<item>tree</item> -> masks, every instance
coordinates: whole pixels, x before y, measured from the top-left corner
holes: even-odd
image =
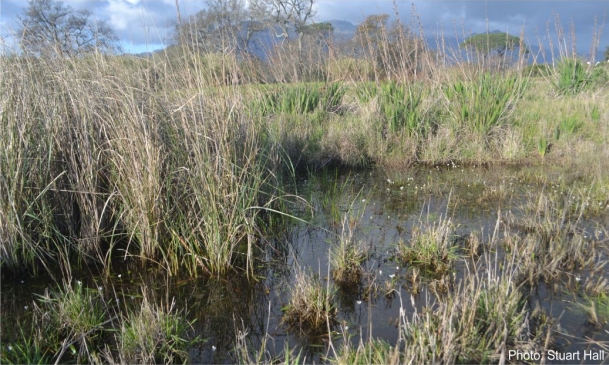
[[[183,22],[178,22],[176,30],[176,43],[199,48],[207,52],[227,53],[237,49],[246,53],[249,44],[253,36],[260,28],[257,23],[249,19],[250,15],[245,6],[244,0],[206,0],[206,9],[200,11]]]
[[[605,61],[609,61],[609,46],[607,46],[604,53],[604,59]]]
[[[459,45],[463,48],[474,49],[485,57],[496,51],[499,56],[503,56],[506,50],[511,50],[520,45],[520,38],[501,32],[491,33],[472,35]]]
[[[385,36],[386,38],[386,24],[389,18],[389,14],[374,14],[369,16],[356,28],[355,37],[356,42],[360,45],[365,52],[376,52],[381,48],[384,42],[382,41]]]
[[[68,56],[95,50],[111,51],[117,48],[117,38],[112,30],[105,21],[99,20],[95,21],[91,20],[91,12],[87,10],[80,10],[76,11],[71,7],[58,0],[29,0],[23,15],[17,17],[20,23],[18,31],[21,36],[20,44],[23,51],[41,54],[51,51],[63,56]]]
[[[315,0],[252,0],[250,3],[251,10],[255,16],[274,30],[277,38],[282,37],[289,42],[291,38],[290,32],[296,33],[298,41],[298,50],[299,58],[302,53],[303,38],[308,28],[307,26],[313,19],[316,13],[314,8]],[[282,30],[280,34],[276,32],[276,25]]]
[[[394,21],[389,27],[387,23],[389,19],[389,14],[374,14],[367,17],[356,29],[354,40],[355,43],[354,48],[356,57],[361,57],[368,58],[376,64],[375,73],[377,78],[382,75],[387,76],[392,75],[398,77],[405,77],[416,73],[423,55],[426,51],[426,46],[422,38],[415,35],[410,28],[405,26],[398,20]]]

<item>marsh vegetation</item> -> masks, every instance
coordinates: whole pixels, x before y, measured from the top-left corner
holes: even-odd
[[[304,37],[297,52],[295,42],[276,48],[266,61],[237,53],[208,52],[187,43],[144,57],[91,52],[77,57],[45,57],[14,53],[0,55],[0,260],[2,280],[2,326],[0,360],[7,363],[89,362],[94,363],[210,362],[451,363],[503,361],[510,350],[527,351],[606,349],[609,287],[607,264],[609,193],[609,100],[607,66],[590,67],[564,49],[556,66],[527,65],[524,51],[518,57],[478,55],[473,62],[424,44],[422,36],[400,25],[390,27],[383,18],[374,18],[357,34],[358,52],[326,52],[336,45]]]

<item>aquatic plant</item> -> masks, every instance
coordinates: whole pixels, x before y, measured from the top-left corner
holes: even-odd
[[[516,273],[517,265],[515,257],[503,261],[505,271],[501,273],[496,269],[477,270],[468,274],[441,302],[425,306],[422,311],[416,310],[410,319],[404,313],[400,319],[400,332],[406,345],[402,354],[406,358],[418,363],[440,362],[445,363],[463,363],[495,361],[504,356],[507,350],[545,341],[542,332],[535,337],[531,333],[525,342],[526,302],[512,279]],[[482,259],[487,265],[494,260],[487,252]]]
[[[181,313],[175,310],[175,301],[165,308],[150,302],[145,294],[140,307],[132,310],[122,319],[122,323],[117,335],[120,362],[144,364],[155,363],[173,363],[186,361],[188,355],[187,350],[199,340],[197,339],[192,340],[188,338],[188,332],[192,324],[185,321]]]
[[[349,227],[348,218],[344,216],[342,230],[338,244],[333,246],[330,253],[330,260],[332,277],[339,287],[346,288],[350,288],[357,287],[360,283],[363,272],[362,264],[365,258],[365,251],[362,244],[354,239],[353,232]]]
[[[335,323],[335,318],[337,311],[335,300],[336,289],[334,285],[329,282],[325,284],[318,277],[310,274],[299,268],[296,271],[295,283],[291,289],[288,303],[283,309],[283,313],[282,322],[301,335],[306,336],[318,336],[325,333],[329,326],[332,327]]]
[[[576,304],[576,308],[583,312],[587,316],[588,322],[599,329],[609,322],[609,296],[605,293],[599,295],[593,296],[584,296],[584,302],[579,302]]]
[[[19,334],[13,333],[13,338],[3,339],[0,351],[0,362],[8,364],[47,364],[52,362],[51,346],[56,345],[52,342],[58,342],[59,340],[56,335],[49,334],[34,321],[29,321],[30,328],[25,330],[26,324],[24,323],[19,329]]]
[[[428,273],[435,275],[443,275],[449,271],[452,264],[458,257],[458,247],[455,243],[453,232],[454,226],[450,218],[441,218],[436,223],[426,224],[421,220],[418,227],[413,228],[412,237],[408,244],[401,240],[397,243],[397,257],[400,262],[416,265]]]
[[[103,288],[86,288],[80,283],[73,284],[69,283],[64,283],[63,287],[54,292],[46,291],[44,295],[39,296],[40,308],[43,313],[48,314],[48,321],[45,325],[50,326],[59,338],[63,339],[60,347],[55,355],[58,362],[68,348],[73,347],[72,355],[76,355],[78,359],[87,359],[93,350],[101,341],[103,332],[109,330],[108,323],[112,321],[106,308],[103,297]]]
[[[359,364],[363,365],[368,364],[399,364],[403,358],[398,347],[393,347],[384,340],[372,338],[366,341],[360,341],[355,348],[349,341],[345,341],[339,348],[335,356],[327,359],[330,363],[337,364]]]
[[[531,197],[525,202],[523,209],[530,213],[518,219],[509,213],[506,218],[509,226],[518,230],[507,235],[504,244],[510,249],[516,250],[522,255],[518,279],[534,287],[540,279],[549,282],[553,282],[566,275],[566,273],[592,266],[599,255],[595,245],[588,239],[584,235],[581,225],[585,208],[585,203],[579,203],[567,195],[566,200],[562,195],[554,196],[542,194],[537,197]]]

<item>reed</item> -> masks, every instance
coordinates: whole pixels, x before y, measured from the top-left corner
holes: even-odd
[[[295,283],[292,289],[288,303],[283,309],[284,314],[282,320],[290,328],[300,335],[306,337],[313,337],[325,334],[328,327],[333,327],[336,321],[335,317],[337,312],[337,309],[335,301],[336,289],[333,284],[328,283],[324,284],[319,277],[311,275],[302,269],[298,269],[296,273]]]

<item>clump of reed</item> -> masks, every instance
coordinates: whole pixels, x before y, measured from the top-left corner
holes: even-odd
[[[546,194],[542,194],[536,199],[531,199],[525,204],[525,208],[528,212],[522,219],[516,219],[511,215],[507,216],[507,225],[523,233],[519,234],[509,231],[504,242],[506,247],[519,253],[521,262],[519,274],[519,279],[533,286],[541,279],[547,282],[551,282],[564,278],[565,274],[588,267],[592,268],[599,258],[599,253],[593,241],[585,236],[582,225],[582,219],[585,208],[585,203],[577,202],[570,197],[558,196],[553,198]]]
[[[584,302],[577,303],[577,308],[584,313],[589,323],[599,329],[606,325],[609,321],[609,298],[606,293],[594,296],[584,296]]]
[[[329,282],[324,284],[319,277],[312,275],[301,269],[297,269],[294,285],[290,292],[290,297],[287,304],[283,307],[283,312],[282,322],[301,335],[307,337],[315,337],[327,333],[327,329],[335,326],[337,309],[335,301],[336,289],[334,285]]]
[[[303,350],[291,347],[287,340],[284,344],[283,351],[276,355],[271,354],[271,346],[269,342],[273,339],[268,334],[263,337],[260,344],[254,345],[249,340],[249,333],[247,329],[237,331],[236,338],[235,352],[238,363],[255,365],[265,363],[269,363],[298,364],[307,363],[307,357],[303,354]]]
[[[167,306],[158,305],[151,303],[150,294],[144,287],[142,302],[123,303],[118,299],[108,299],[117,292],[112,287],[107,294],[102,286],[90,288],[80,281],[65,283],[53,290],[48,289],[34,301],[26,322],[19,320],[11,325],[16,325],[14,333],[3,333],[3,345],[0,354],[0,361],[10,363],[63,363],[67,362],[110,363],[169,363],[182,362],[188,359],[187,349],[199,342],[198,338],[191,338],[190,333],[192,323],[186,322],[184,313],[175,309],[175,301]]]
[[[188,334],[192,324],[185,320],[182,313],[175,308],[175,301],[165,307],[151,303],[145,294],[140,307],[129,311],[121,320],[121,324],[117,334],[118,353],[120,363],[135,363],[139,364],[154,363],[168,363],[185,362],[188,358],[188,349],[199,341],[188,339]],[[109,358],[113,360],[110,353],[105,353]]]
[[[353,346],[348,340],[341,345],[334,357],[326,359],[331,363],[336,364],[397,364],[402,362],[403,358],[398,347],[393,347],[388,343],[381,339],[371,339],[364,342],[360,341],[357,346]]]
[[[361,281],[364,271],[362,267],[366,254],[362,244],[354,239],[353,232],[349,226],[348,217],[343,218],[343,225],[338,244],[332,247],[330,254],[330,262],[332,269],[331,273],[332,277],[339,287],[348,289],[357,288]]]
[[[66,283],[63,288],[53,292],[46,291],[39,299],[41,313],[43,321],[47,320],[47,325],[53,328],[59,338],[63,340],[56,356],[58,362],[69,348],[71,350],[71,354],[81,361],[89,358],[94,353],[94,349],[99,347],[104,339],[104,332],[110,330],[108,324],[116,319],[110,317],[109,312],[103,296],[103,288],[86,288],[79,282],[75,283]]]
[[[454,229],[454,225],[450,218],[441,218],[436,222],[430,223],[421,221],[419,226],[413,228],[412,237],[408,245],[401,239],[397,245],[397,258],[401,263],[416,265],[429,274],[442,276],[450,270],[452,265],[459,257],[458,253],[459,247],[455,244]]]
[[[0,200],[0,232],[3,269],[11,271],[25,267],[34,271],[41,266],[49,269],[60,262],[67,263],[96,261],[108,267],[120,247],[122,255],[156,263],[174,273],[182,266],[192,273],[203,272],[221,275],[236,267],[251,268],[259,222],[258,213],[277,201],[278,175],[274,173],[280,159],[273,146],[262,139],[264,126],[251,118],[239,93],[225,88],[208,89],[204,81],[208,75],[196,54],[184,53],[182,67],[168,68],[166,73],[155,73],[155,88],[150,85],[150,69],[158,69],[161,64],[175,62],[156,57],[127,63],[131,56],[112,56],[96,54],[76,59],[22,59],[3,56],[1,60],[6,73],[1,86],[11,97],[3,99],[3,107],[0,168],[3,194]],[[339,93],[335,87],[329,103],[334,106]],[[201,77],[191,73],[201,66]],[[245,242],[248,249],[236,252]],[[42,96],[35,90],[46,90]],[[244,263],[235,265],[241,257]]]
[[[16,363],[35,363],[75,361],[79,362],[90,361],[97,352],[104,344],[112,330],[116,317],[112,317],[100,288],[87,288],[79,282],[71,283],[64,282],[60,287],[54,290],[48,289],[33,302],[30,311],[31,317],[27,319],[27,324],[18,319],[16,323],[9,321],[4,323],[16,326],[14,333],[3,334],[3,346],[0,358],[1,362]]]
[[[533,329],[527,329],[527,304],[514,279],[516,274],[517,263],[514,257],[508,258],[503,262],[502,272],[492,265],[482,270],[483,265],[489,265],[498,258],[486,253],[477,269],[466,276],[447,296],[434,306],[428,305],[421,311],[416,310],[410,319],[405,314],[401,316],[400,333],[405,344],[402,356],[417,363],[438,362],[442,363],[499,361],[507,356],[508,349],[537,348],[545,338],[540,334],[535,337]]]

